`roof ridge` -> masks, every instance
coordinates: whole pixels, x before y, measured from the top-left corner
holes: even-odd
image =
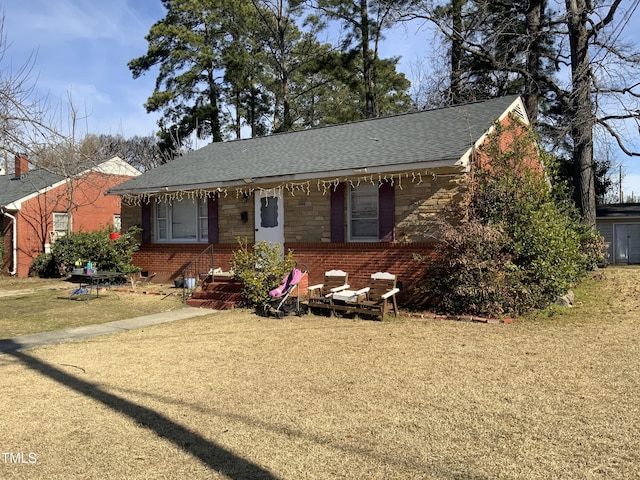
[[[261,138],[278,137],[284,136],[290,134],[319,130],[371,122],[378,120],[383,120],[402,117],[417,114],[454,109],[477,104],[489,102],[495,100],[511,98],[516,98],[520,96],[519,94],[510,94],[497,97],[475,100],[453,105],[446,105],[429,109],[416,110],[416,109],[406,112],[370,118],[364,118],[340,123],[321,125],[303,129],[272,133],[261,137],[250,137],[230,140],[226,142],[212,142],[206,146],[218,143],[233,143]]]

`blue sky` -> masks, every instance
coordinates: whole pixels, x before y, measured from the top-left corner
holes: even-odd
[[[155,74],[151,73],[134,80],[127,66],[127,62],[146,53],[147,43],[144,38],[153,24],[165,15],[160,0],[13,0],[0,2],[5,15],[5,32],[9,46],[4,61],[11,60],[13,68],[24,64],[31,54],[35,55],[32,78],[35,82],[39,94],[48,96],[53,107],[59,110],[65,107],[69,93],[78,109],[89,114],[85,123],[79,126],[84,130],[93,133],[121,134],[126,137],[154,134],[158,115],[146,113],[143,104],[154,89]],[[432,35],[415,29],[401,29],[390,35],[381,49],[381,56],[402,55],[400,67],[410,78],[415,72],[414,64],[429,53],[424,51],[426,45],[432,42]],[[623,186],[625,194],[640,196],[640,159],[629,159],[620,155],[625,175]],[[629,38],[639,44],[640,11],[627,27]],[[638,139],[637,132],[633,129],[631,135]],[[61,121],[67,122],[62,114]]]
[[[152,134],[156,129],[155,124],[157,117],[146,113],[143,104],[154,88],[155,77],[150,75],[134,81],[127,66],[128,61],[146,52],[147,43],[144,37],[153,23],[164,16],[164,10],[159,0],[110,0],[105,2],[81,0],[14,0],[3,3],[7,42],[10,46],[5,59],[11,58],[14,67],[24,64],[30,54],[36,54],[32,78],[36,82],[38,94],[47,95],[53,107],[65,106],[68,92],[79,110],[90,114],[85,125],[81,126],[90,132],[120,134],[127,136]]]

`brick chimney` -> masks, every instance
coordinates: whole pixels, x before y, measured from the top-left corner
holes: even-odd
[[[27,173],[29,169],[27,156],[23,154],[16,154],[14,159],[15,173],[15,177],[18,178]]]

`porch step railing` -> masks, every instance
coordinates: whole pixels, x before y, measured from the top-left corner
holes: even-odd
[[[190,297],[203,283],[208,277],[211,277],[210,281],[213,282],[214,270],[214,253],[213,244],[210,244],[205,250],[200,253],[184,268],[182,273],[183,283],[183,301]]]

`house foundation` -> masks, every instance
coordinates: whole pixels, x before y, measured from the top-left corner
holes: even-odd
[[[434,256],[436,243],[354,243],[350,242],[338,243],[312,242],[298,243],[285,243],[285,251],[292,250],[294,259],[301,265],[305,265],[309,268],[308,279],[309,284],[322,283],[326,271],[333,269],[340,269],[349,273],[349,283],[357,289],[368,285],[371,274],[387,271],[396,275],[401,287],[401,291],[398,297],[400,303],[420,302],[418,286],[424,274],[425,265],[416,260],[415,256]],[[169,283],[181,275],[183,269],[205,248],[200,244],[143,244],[138,252],[134,253],[133,264],[144,270],[155,273],[154,282]],[[225,271],[230,271],[233,253],[239,246],[235,244],[214,244],[214,266]]]

